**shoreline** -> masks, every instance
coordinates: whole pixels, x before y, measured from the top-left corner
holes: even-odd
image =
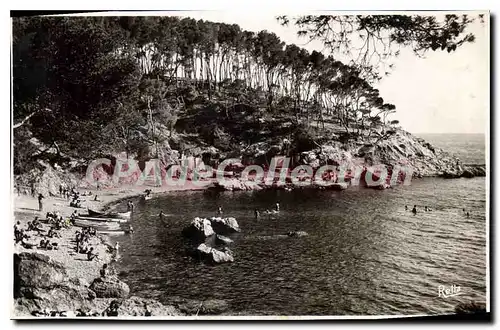
[[[46,236],[32,231],[26,233],[31,237],[26,241],[36,246],[30,249],[14,243],[13,252],[14,257],[28,254],[33,256],[40,255],[47,258],[49,263],[63,268],[68,281],[76,283],[81,287],[87,289],[92,282],[98,277],[103,265],[112,263],[112,253],[107,250],[112,246],[112,240],[110,235],[98,233],[90,239],[90,244],[99,255],[99,260],[87,261],[86,255],[75,253],[73,240],[80,227],[73,226],[59,230],[60,238],[50,238],[52,243],[58,243],[58,250],[48,250],[38,248],[38,242]],[[87,207],[97,211],[102,211],[114,208],[126,199],[135,199],[142,195],[145,188],[149,188],[157,195],[180,191],[205,190],[211,182],[202,187],[187,186],[181,187],[139,187],[123,186],[102,190],[78,188],[79,192],[91,191],[93,195],[81,197],[85,199],[84,208],[74,208],[69,206],[69,200],[56,196],[49,196],[43,200],[43,211],[38,211],[38,200],[34,197],[22,194],[13,196],[14,223],[20,222],[20,228],[26,228],[28,222],[37,217],[44,222],[47,212],[59,211],[64,218],[68,217],[76,210],[81,213],[85,213]],[[31,315],[40,306],[58,306],[58,299],[50,297],[50,293],[41,300],[18,297],[13,297],[13,309],[11,314],[12,318],[21,318]],[[171,306],[164,305],[154,300],[131,295],[123,301],[132,306],[130,314],[136,313],[137,306],[147,301],[148,306],[170,313],[166,315],[184,315]],[[108,307],[113,298],[95,298],[90,305],[102,311]],[[42,227],[46,234],[51,225],[43,222]],[[94,201],[95,194],[99,196],[99,201]],[[14,282],[20,280],[14,278]],[[121,281],[118,275],[117,279]]]
[[[44,201],[44,209],[41,213],[37,210],[38,202],[36,198],[25,195],[14,195],[14,219],[21,222],[21,228],[25,228],[27,222],[37,216],[44,220],[47,212],[59,211],[63,217],[69,217],[75,209],[84,214],[87,207],[97,211],[125,211],[119,207],[128,199],[138,199],[143,193],[144,189],[149,188],[155,197],[174,192],[189,191],[202,191],[212,186],[213,180],[209,180],[201,187],[191,185],[158,187],[140,186],[121,186],[113,188],[106,188],[102,190],[79,188],[79,192],[91,191],[93,195],[81,197],[84,199],[90,197],[83,203],[86,207],[78,209],[69,206],[69,200],[55,196],[47,197]],[[101,257],[99,261],[87,261],[85,255],[77,255],[73,250],[74,246],[70,243],[80,227],[74,226],[60,230],[61,238],[50,240],[59,243],[59,250],[26,249],[18,244],[14,245],[14,256],[23,252],[41,254],[62,265],[70,279],[76,279],[80,285],[88,288],[90,283],[99,277],[99,272],[104,263],[112,264],[112,256],[108,249],[113,243],[112,235],[97,233],[96,237],[92,238],[91,244]],[[19,303],[18,298],[14,298],[14,306],[13,317],[25,317],[32,305],[26,309],[26,303]],[[180,312],[178,305],[173,306],[165,305],[155,300],[148,300],[153,304],[157,304],[179,315],[192,315],[184,311]],[[92,304],[104,310],[113,298],[97,298]],[[148,297],[137,297],[132,295],[123,301],[142,301]],[[99,197],[99,201],[92,201],[96,193]],[[44,223],[43,227],[46,231],[50,225]],[[33,231],[28,234],[35,236]],[[44,236],[38,236],[38,241]],[[57,305],[57,301],[52,303]],[[26,300],[26,298],[19,299]]]

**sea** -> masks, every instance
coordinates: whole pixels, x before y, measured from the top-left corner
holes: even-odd
[[[135,230],[134,234],[115,237],[121,246],[120,259],[116,265],[122,278],[130,287],[132,295],[156,299],[168,305],[173,299],[224,300],[228,305],[227,315],[315,316],[428,315],[453,313],[455,306],[461,302],[477,301],[487,303],[487,250],[486,177],[452,179],[430,178],[415,179],[408,185],[382,191],[353,187],[343,191],[305,191],[203,192],[181,192],[169,193],[147,201],[138,201],[131,222]],[[223,206],[224,216],[236,217],[242,231],[230,237],[235,241],[230,247],[234,254],[234,263],[208,265],[193,259],[188,253],[181,232],[193,218],[215,216],[218,205]],[[485,164],[485,135],[421,135],[425,140],[458,156],[466,163]],[[279,215],[254,218],[254,209],[270,209],[277,201],[282,206]],[[310,235],[303,237],[283,237],[287,232],[296,230],[305,231]],[[168,215],[162,221],[158,216],[160,210]],[[409,211],[415,204],[418,212],[415,216]]]

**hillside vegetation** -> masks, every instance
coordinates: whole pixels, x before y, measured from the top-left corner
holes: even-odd
[[[308,152],[324,152],[324,145],[333,148],[337,154],[347,152],[350,156],[364,158],[366,162],[398,162],[402,158],[435,157],[434,148],[423,141],[415,141],[432,151],[432,155],[399,146],[395,149],[386,145],[395,137],[407,134],[396,127],[397,120],[387,122],[387,116],[395,111],[395,105],[386,103],[374,85],[374,80],[361,65],[348,65],[316,51],[310,52],[295,45],[286,45],[273,32],[263,31],[256,33],[242,30],[239,26],[184,18],[163,16],[159,17],[39,17],[17,18],[13,19],[14,173],[20,175],[49,164],[82,171],[90,160],[122,153],[139,160],[160,158],[165,165],[176,163],[181,154],[200,156],[208,161],[241,156],[244,162],[265,164],[276,154],[291,156],[295,163],[303,161]],[[363,24],[380,24],[375,21],[368,21]],[[445,43],[452,37],[447,36],[441,41]]]

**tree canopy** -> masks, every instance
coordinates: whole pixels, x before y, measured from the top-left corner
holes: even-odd
[[[395,106],[386,102],[359,65],[343,63],[333,56],[284,43],[276,34],[268,31],[253,32],[242,30],[238,25],[167,16],[148,17],[30,17],[13,19],[13,108],[15,152],[23,150],[20,145],[32,137],[68,156],[89,159],[118,151],[136,154],[140,149],[150,147],[158,152],[160,145],[171,140],[173,132],[178,128],[178,119],[195,115],[206,107],[221,108],[227,119],[235,107],[248,106],[269,117],[284,116],[300,125],[325,127],[325,123],[335,123],[347,133],[363,134],[364,129],[385,124],[387,115],[394,112]],[[449,15],[443,24],[434,19],[409,16],[307,16],[298,19],[299,33],[319,38],[332,47],[348,44],[348,36],[338,31],[331,32],[331,22],[341,23],[346,34],[364,31],[370,39],[386,38],[398,44],[411,45],[416,52],[428,49],[453,49],[474,38],[464,34],[464,28],[471,19]]]
[[[434,15],[385,15],[322,15],[314,16],[310,15],[294,17],[278,16],[277,20],[283,25],[288,25],[291,20],[298,29],[297,34],[313,40],[320,40],[333,54],[342,53],[351,56],[353,62],[361,66],[366,70],[377,66],[391,57],[399,55],[401,47],[408,47],[418,56],[422,56],[429,50],[435,51],[444,50],[451,52],[466,43],[474,42],[475,36],[467,31],[467,27],[477,19],[483,21],[483,15],[477,16],[448,14],[441,17]]]

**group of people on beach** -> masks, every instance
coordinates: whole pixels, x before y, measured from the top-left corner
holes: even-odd
[[[96,229],[92,227],[84,227],[81,231],[77,231],[75,235],[76,251],[78,253],[87,255],[87,260],[91,261],[99,259],[98,253],[94,252],[94,247],[90,247],[90,241],[91,237],[96,237],[97,233]]]
[[[54,250],[58,249],[58,242],[51,242],[51,239],[56,238],[60,238],[61,236],[59,231],[65,226],[60,225],[58,226],[53,224],[49,229],[47,233],[43,237],[42,234],[45,231],[38,217],[35,217],[33,221],[29,221],[25,229],[21,228],[21,223],[17,221],[14,227],[15,244],[19,244],[27,249],[33,249],[35,246],[39,249]],[[36,231],[35,235],[40,235],[42,237],[38,245],[27,242],[32,237],[26,233]],[[53,214],[48,213],[48,223],[52,223],[49,221],[62,221],[62,217],[57,217]]]

